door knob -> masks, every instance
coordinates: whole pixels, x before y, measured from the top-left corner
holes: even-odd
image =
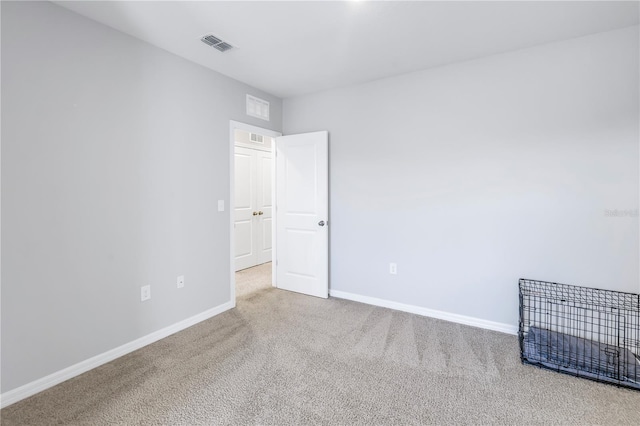
[[[259,213],[255,211],[251,214],[253,214],[253,216],[259,215],[257,214]]]
[[[265,213],[263,211],[259,211],[258,214],[258,215],[262,215]]]
[[[322,220],[318,222],[318,225],[322,227],[325,226],[325,221]]]

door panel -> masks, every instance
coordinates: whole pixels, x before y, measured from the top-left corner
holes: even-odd
[[[252,154],[248,149],[237,148],[235,155],[235,200],[236,212],[240,209],[248,210],[252,211],[254,194],[252,189],[254,184],[255,177],[253,176],[254,164],[255,159],[254,159]]]
[[[328,296],[328,132],[316,132],[307,134],[284,136],[276,139],[276,251],[276,287],[324,298]]]
[[[235,226],[236,242],[235,249],[236,263],[239,258],[246,258],[252,256],[252,236],[253,230],[252,221],[236,221]]]
[[[268,260],[264,260],[267,262],[272,260],[271,256],[272,244],[272,234],[273,230],[272,229],[273,223],[272,218],[264,219],[262,230],[263,232],[263,253],[268,251]]]
[[[287,273],[296,275],[301,277],[316,278],[316,273],[312,255],[316,239],[316,232],[302,229],[286,229],[286,235],[285,246],[293,248],[296,247],[305,247],[309,250],[292,250],[289,257],[288,261]]]
[[[264,208],[272,208],[272,156],[270,152],[264,152],[260,151],[258,154],[260,165],[260,181],[259,204]]]
[[[287,180],[286,199],[286,204],[289,212],[292,213],[313,215],[317,214],[316,208],[317,190],[317,186],[315,181],[317,173],[316,166],[316,146],[307,144],[307,145],[288,147],[285,162],[285,176]]]

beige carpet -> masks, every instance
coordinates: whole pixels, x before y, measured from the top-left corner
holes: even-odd
[[[258,266],[242,270],[236,273],[236,297],[238,301],[251,293],[262,290],[267,289],[272,287],[272,273],[271,262],[269,262]]]
[[[2,426],[53,424],[96,425],[133,425],[140,424],[185,425],[245,424],[280,425],[331,424],[335,425],[464,424],[563,424],[640,425],[640,393],[521,365],[516,337],[337,299],[322,300],[275,289],[270,286],[270,264],[238,273],[238,302],[236,308],[9,407],[1,411]]]

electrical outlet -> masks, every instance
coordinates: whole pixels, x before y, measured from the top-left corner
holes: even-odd
[[[177,279],[177,288],[183,288],[184,286],[184,280],[185,282],[184,276],[178,276]]]
[[[389,266],[389,273],[393,275],[396,275],[397,273],[397,264],[395,263],[390,263]]]
[[[219,212],[223,212],[225,209],[225,204],[224,200],[218,200],[218,210]]]
[[[150,299],[151,298],[150,285],[146,285],[141,287],[141,301],[145,301]]]

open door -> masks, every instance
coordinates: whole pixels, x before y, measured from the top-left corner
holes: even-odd
[[[278,288],[324,298],[328,298],[328,133],[324,131],[304,134],[276,137],[275,177],[276,209],[275,279]]]

